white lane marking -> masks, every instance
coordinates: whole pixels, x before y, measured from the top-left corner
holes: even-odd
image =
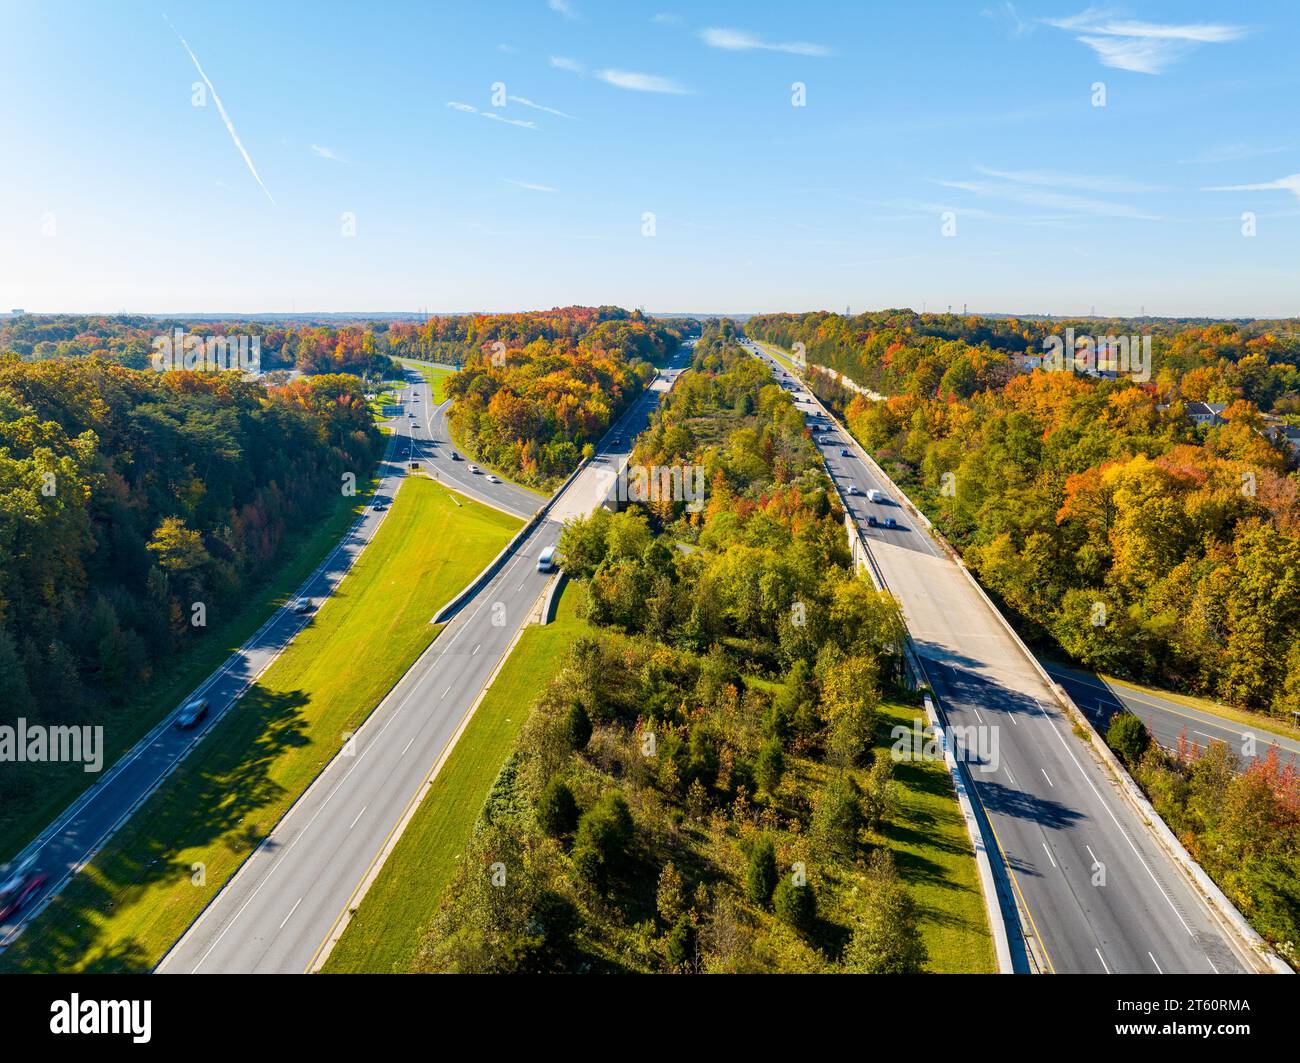
[[[1109,968],[1103,956],[1098,948],[1093,948],[1100,960],[1105,971],[1108,975],[1112,973]]]
[[[1122,836],[1128,844],[1180,922],[1191,937],[1195,935],[1170,897],[1147,863],[1131,838],[1100,793],[1056,727],[1053,721],[1036,699],[1034,699],[1040,713],[1048,722],[1051,730],[1075,764],[1078,770],[1114,823]]]
[[[982,725],[986,723],[985,722],[982,716],[979,712],[978,707],[972,705],[972,708],[979,721]]]
[[[1018,723],[1016,719],[1016,714],[1013,712],[1008,714],[1013,724],[1014,725],[1018,726]]]
[[[1050,850],[1044,841],[1042,845],[1053,867],[1057,868],[1058,866]]]
[[[1040,770],[1049,783],[1054,789],[1054,784],[1044,769],[1040,767]]]
[[[474,649],[471,654],[471,656],[476,655],[478,651],[481,647],[481,643],[476,645]]]
[[[1209,963],[1215,974],[1221,973],[1217,967],[1207,954],[1206,958]]]
[[[398,755],[403,757],[408,750],[409,750],[414,741],[414,737],[412,737],[403,749],[401,754]]]
[[[1164,973],[1158,962],[1151,951],[1148,951],[1148,955],[1151,959],[1157,970],[1157,972],[1163,975]]]
[[[1085,843],[1085,847],[1088,851],[1090,856],[1095,864],[1100,862],[1093,851],[1090,846]]]
[[[349,826],[349,831],[354,827],[365,811],[368,806],[364,806],[361,810],[357,815]]]
[[[1013,785],[1019,788],[1019,784],[1012,773],[1010,767],[1005,765],[1005,770],[1007,775],[1010,779]]]
[[[440,697],[440,700],[446,699],[445,698],[452,688],[451,685],[445,689],[443,693]]]
[[[283,929],[302,901],[303,897],[300,897],[295,903],[280,925],[280,929]]]

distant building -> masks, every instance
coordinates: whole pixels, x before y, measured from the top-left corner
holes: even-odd
[[[11,315],[17,316],[25,314],[27,312],[21,308],[16,308],[11,310]]]
[[[1285,446],[1293,456],[1300,455],[1300,427],[1279,423],[1273,423],[1266,430],[1266,435],[1276,443]]]
[[[1221,415],[1226,408],[1226,404],[1195,402],[1188,402],[1186,408],[1188,417],[1197,425],[1217,425],[1225,422]]]

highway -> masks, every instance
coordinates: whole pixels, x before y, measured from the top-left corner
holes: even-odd
[[[985,600],[926,529],[904,494],[883,477],[842,427],[817,435],[831,475],[847,493],[853,517],[890,592],[898,599],[920,660],[950,726],[969,727],[976,738],[964,755],[973,790],[993,831],[1005,885],[1003,909],[1010,925],[1021,927],[1024,941],[1012,943],[1022,969],[1061,973],[1212,973],[1256,970],[1256,964],[1158,843],[1085,742],[1079,740],[1058,701]],[[820,423],[835,423],[800,385],[798,407]],[[746,340],[748,350],[768,363],[779,380],[787,374],[771,356]],[[868,490],[882,492],[879,504],[864,500]],[[897,529],[871,526],[893,516]],[[1008,910],[1005,895],[1015,895],[1015,910]]]
[[[289,599],[201,685],[113,765],[13,860],[15,866],[33,858],[33,872],[47,876],[44,885],[0,930],[0,948],[8,945],[171,773],[303,628],[335,589],[374,536],[387,512],[368,506],[326,558]],[[409,418],[392,418],[394,431],[379,469],[374,504],[390,502],[407,470],[403,457],[410,446]],[[174,721],[183,704],[197,698],[207,699],[210,707],[204,720],[194,729],[179,730]],[[294,612],[295,604],[310,598],[313,611],[300,615]],[[413,388],[420,389],[418,374],[411,374]]]
[[[267,972],[294,973],[318,969],[345,927],[349,909],[354,907],[425,791],[467,717],[535,609],[552,575],[537,572],[537,556],[558,539],[562,524],[549,515],[534,527],[494,578],[455,614],[444,630],[359,729],[348,751],[338,754],[157,966],[158,973]],[[666,389],[675,381],[691,352],[686,346],[596,447],[600,463],[623,461]],[[450,445],[443,418],[435,418],[415,446],[450,476],[453,464],[442,456]],[[554,503],[554,513],[571,515],[600,502],[580,475]],[[501,491],[499,499],[508,504],[511,495]]]

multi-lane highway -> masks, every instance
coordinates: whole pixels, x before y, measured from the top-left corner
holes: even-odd
[[[500,571],[459,612],[357,732],[347,750],[333,760],[157,967],[161,973],[300,972],[318,968],[344,927],[348,913],[429,784],[433,772],[552,578],[537,571],[538,554],[558,540],[561,522],[549,514],[532,529]],[[596,454],[601,464],[623,461],[665,390],[675,381],[691,352],[688,345],[605,437]],[[568,517],[601,504],[578,477],[555,502],[550,513]],[[443,452],[450,447],[444,420],[435,418],[416,450],[437,450],[438,471],[450,474],[453,465]]]
[[[885,477],[841,427],[816,435],[831,474],[846,494],[855,521],[890,592],[898,599],[919,657],[950,726],[972,728],[966,766],[1001,858],[999,870],[1017,901],[1007,920],[1023,929],[1022,963],[1040,971],[1094,973],[1205,973],[1256,970],[1258,965],[1164,850],[1085,743],[1079,740],[1053,693],[988,604],[944,550],[931,537],[904,495]],[[798,407],[820,423],[834,423],[816,400],[796,381]],[[746,340],[749,350],[767,362],[778,379],[789,375],[768,353]],[[880,492],[880,502],[867,501],[868,491]],[[892,516],[898,527],[882,526]]]
[[[294,595],[181,704],[200,698],[208,703],[207,716],[191,730],[176,727],[180,705],[134,746],[12,861],[14,866],[30,865],[29,874],[46,878],[43,885],[0,929],[0,947],[7,946],[161,783],[306,625],[325,599],[330,596],[377,531],[387,511],[368,505],[337,545]],[[403,419],[393,419],[394,432],[378,472],[375,505],[391,499],[407,470],[402,458],[409,446],[409,428]],[[299,603],[309,603],[307,612],[297,612]]]

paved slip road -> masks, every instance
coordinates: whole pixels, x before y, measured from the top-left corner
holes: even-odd
[[[159,964],[158,973],[264,972],[297,973],[318,968],[344,927],[344,916],[409,810],[420,797],[467,716],[541,598],[551,576],[537,572],[538,554],[557,541],[562,524],[548,515],[529,534],[491,582],[465,604],[354,736],[351,753],[334,759]],[[614,462],[625,456],[665,391],[653,386],[625,414],[598,446],[597,461]],[[571,516],[601,504],[578,477],[555,503],[554,511]],[[421,442],[439,451],[439,472],[452,468],[440,453],[449,446],[443,418],[432,421],[434,439],[424,435]],[[690,356],[688,345],[660,375],[659,382],[671,385]],[[576,491],[583,505],[570,505],[569,496]]]
[[[1114,712],[1123,707],[1140,718],[1159,744],[1169,750],[1177,750],[1180,736],[1185,735],[1188,742],[1196,742],[1203,749],[1212,741],[1222,741],[1237,754],[1243,768],[1254,760],[1266,757],[1275,747],[1281,764],[1300,763],[1300,741],[1183,704],[1154,692],[1134,690],[1121,684],[1112,682],[1084,669],[1044,661],[1044,667],[1053,678],[1064,687],[1078,706],[1103,734]]]
[[[1011,887],[1023,916],[1003,908],[1010,926],[1021,925],[1025,937],[1018,967],[1061,973],[1206,973],[1256,970],[1254,964],[1146,828],[1068,721],[1054,697],[984,600],[916,517],[906,497],[878,473],[846,431],[836,426],[832,441],[820,443],[832,476],[842,485],[882,491],[882,505],[851,498],[852,514],[889,589],[897,599],[936,696],[951,725],[977,728],[983,750],[967,749],[966,758],[973,789],[994,832],[1003,866],[998,870]],[[827,423],[835,423],[800,385],[800,408]],[[752,342],[745,345],[781,378],[786,371]],[[895,516],[898,529],[868,527],[866,516]]]
[[[162,782],[304,627],[312,622],[312,615],[328,598],[376,533],[387,511],[368,506],[328,556],[281,609],[277,610],[225,663],[184,700],[202,697],[211,705],[207,716],[195,730],[178,730],[174,723],[180,705],[126,753],[17,856],[15,864],[34,857],[36,870],[48,876],[43,888],[0,928],[0,949],[14,941],[30,922]],[[421,423],[402,416],[391,419],[394,432],[380,467],[374,503],[390,503],[407,469],[403,457],[411,445],[412,425]],[[427,401],[427,388],[416,373],[407,373],[410,388],[424,392],[421,401]],[[298,615],[292,609],[303,598],[313,601],[313,613]]]

